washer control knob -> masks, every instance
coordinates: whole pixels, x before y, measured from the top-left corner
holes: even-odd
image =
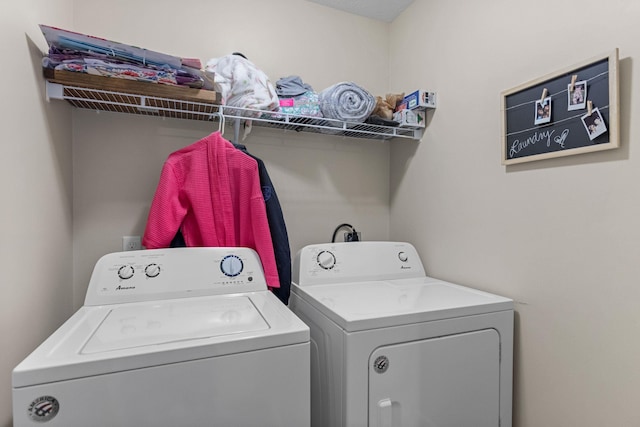
[[[334,268],[336,261],[335,255],[329,251],[321,251],[317,256],[317,262],[320,267],[327,270]]]
[[[134,268],[130,265],[124,265],[119,268],[118,273],[118,277],[123,280],[126,280],[131,278],[134,274]]]
[[[160,266],[157,264],[153,263],[148,265],[145,268],[145,275],[150,278],[152,278],[157,277],[160,273]]]
[[[243,268],[243,262],[238,256],[234,255],[226,255],[222,260],[220,264],[220,268],[223,273],[227,276],[232,277],[238,276],[242,272]]]
[[[408,260],[408,255],[403,251],[402,251],[398,253],[398,257],[400,261],[405,262],[409,261]]]

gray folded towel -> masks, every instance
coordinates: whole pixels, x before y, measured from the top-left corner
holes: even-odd
[[[298,76],[290,76],[279,79],[276,83],[276,92],[279,97],[285,97],[289,98],[299,96],[305,93],[313,90],[311,86],[307,84],[303,83],[302,79]]]

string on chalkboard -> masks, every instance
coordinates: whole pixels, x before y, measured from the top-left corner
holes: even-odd
[[[536,102],[536,100],[532,100],[534,101],[529,101],[516,105],[506,108],[506,111],[514,109],[520,107],[532,104]],[[567,93],[567,89],[565,89],[550,95],[551,99],[552,98],[560,96]],[[598,78],[603,76],[608,75],[608,71],[599,74],[591,78],[587,79],[587,83]]]
[[[560,120],[549,123],[541,126],[539,125],[526,129],[506,134],[508,136],[516,135],[522,133],[528,132],[550,126],[558,124],[572,120],[577,118],[581,118],[585,113],[581,112],[580,113],[570,117]],[[599,111],[605,110],[609,108],[609,105],[605,105],[607,106],[599,107]]]

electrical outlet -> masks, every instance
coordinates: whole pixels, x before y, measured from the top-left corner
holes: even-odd
[[[122,239],[122,247],[123,251],[141,250],[142,249],[141,242],[141,237],[139,236],[123,236]]]
[[[348,232],[344,233],[344,241],[346,242],[350,242],[361,241],[361,233],[359,232]]]

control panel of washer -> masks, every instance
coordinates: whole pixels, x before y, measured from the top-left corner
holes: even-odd
[[[247,248],[172,248],[111,253],[104,256],[97,262],[92,275],[85,300],[85,305],[97,305],[148,300],[210,295],[266,290],[267,287],[260,259],[254,250]]]
[[[297,254],[293,264],[293,281],[301,286],[315,284],[394,279],[421,277],[426,274],[416,250],[411,244],[404,242],[373,242],[365,242],[327,243],[306,246]]]

